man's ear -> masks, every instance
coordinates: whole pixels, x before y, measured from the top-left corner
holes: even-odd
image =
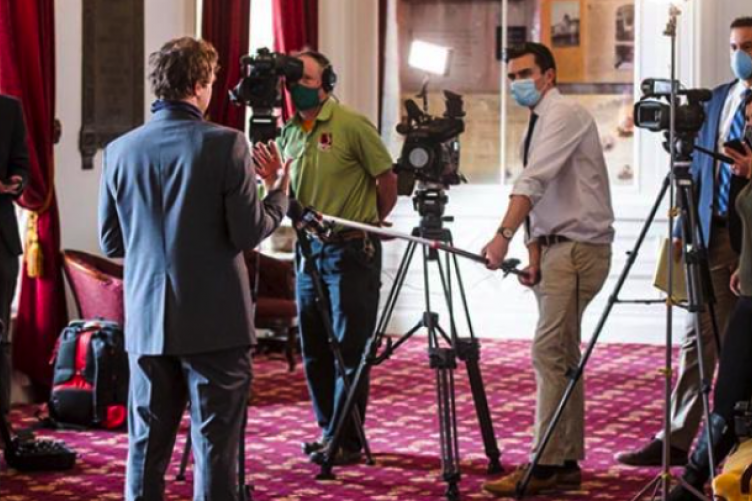
[[[553,86],[556,80],[556,72],[553,68],[549,68],[545,73],[545,77],[547,82],[551,84]]]

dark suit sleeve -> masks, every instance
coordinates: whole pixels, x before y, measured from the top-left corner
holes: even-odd
[[[245,139],[242,135],[238,134],[235,139],[232,149],[232,156],[229,160],[224,182],[224,194],[225,216],[231,242],[240,251],[254,248],[278,227],[287,210],[287,197],[280,191],[271,192],[263,201],[258,198],[257,179],[254,171],[249,149]]]
[[[7,174],[9,178],[13,176],[21,176],[22,180],[21,187],[15,196],[20,196],[28,180],[29,174],[29,153],[26,138],[26,128],[22,109],[19,102],[13,101],[14,116],[13,121],[13,133],[11,143],[8,170]]]
[[[109,185],[108,179],[107,152],[105,149],[100,187],[98,218],[100,246],[105,255],[112,258],[117,258],[124,257],[125,251],[120,223],[117,212],[115,199]]]

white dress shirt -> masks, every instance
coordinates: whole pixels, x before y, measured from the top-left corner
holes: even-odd
[[[531,138],[528,164],[513,186],[512,194],[527,196],[532,204],[529,238],[534,239],[541,236],[560,235],[575,241],[599,244],[612,243],[614,236],[613,222],[614,216],[611,201],[609,180],[602,146],[596,124],[589,112],[576,102],[563,96],[555,87],[547,92],[532,112],[539,116]]]

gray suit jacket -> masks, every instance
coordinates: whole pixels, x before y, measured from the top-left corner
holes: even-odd
[[[185,111],[164,109],[155,113],[150,122],[112,142],[105,150],[99,207],[99,243],[107,257],[125,257],[125,285],[126,349],[134,355],[185,355],[249,346],[253,339],[252,309],[249,282],[242,251],[256,246],[278,226],[286,211],[287,199],[282,192],[272,192],[263,202],[258,199],[256,179],[247,142],[240,132],[203,121]]]
[[[18,175],[23,178],[22,186],[26,184],[29,171],[29,154],[26,142],[26,131],[21,104],[14,98],[0,95],[0,180],[7,182],[11,176]],[[4,246],[8,253],[19,256],[22,252],[22,247],[19,235],[19,230],[13,200],[19,195],[2,194],[0,198],[0,245]]]

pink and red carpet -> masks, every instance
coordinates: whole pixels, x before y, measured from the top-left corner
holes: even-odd
[[[444,483],[441,479],[435,400],[434,374],[428,367],[425,340],[416,338],[400,349],[393,358],[373,370],[367,433],[377,464],[336,468],[337,481],[320,482],[313,479],[318,470],[301,452],[300,442],[318,437],[301,369],[289,374],[283,361],[262,358],[256,361],[255,400],[248,413],[246,465],[256,501],[273,500],[399,501],[444,499]],[[586,374],[587,412],[587,460],[583,463],[584,479],[582,491],[526,498],[532,500],[630,500],[658,471],[654,469],[624,468],[613,461],[614,452],[640,444],[661,426],[663,382],[657,371],[663,360],[662,348],[637,345],[603,345],[597,348]],[[64,440],[80,454],[76,468],[70,472],[25,474],[10,470],[0,461],[0,498],[4,501],[82,501],[122,499],[127,441],[127,434],[101,431],[81,432],[43,432],[40,434]],[[529,450],[534,404],[534,381],[529,358],[530,343],[521,341],[483,342],[482,369],[503,462],[507,469],[525,460]],[[456,379],[462,473],[460,488],[463,499],[493,499],[481,490],[486,463],[464,367],[459,368]],[[168,476],[168,500],[191,499],[191,478],[184,482],[174,481],[185,437],[185,422]],[[13,410],[10,418],[15,428],[34,424],[34,407],[25,406]]]

